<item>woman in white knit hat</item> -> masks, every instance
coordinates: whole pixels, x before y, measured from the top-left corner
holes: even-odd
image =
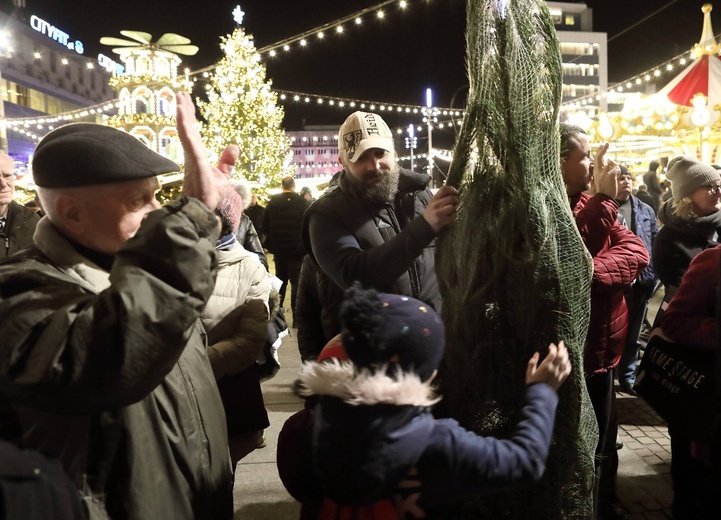
[[[717,245],[721,231],[721,175],[713,167],[686,156],[680,156],[670,160],[666,178],[672,182],[673,198],[660,208],[658,215],[663,226],[657,234],[653,244],[653,264],[659,278],[665,285],[667,289],[679,287],[692,259],[704,250]],[[673,507],[674,518],[703,518],[695,513],[695,505],[699,492],[698,484],[706,478],[700,475],[706,475],[703,464],[691,455],[691,440],[676,428],[669,424],[672,451],[671,471],[674,493]]]
[[[717,245],[721,231],[721,190],[721,175],[713,167],[688,156],[677,156],[669,162],[666,178],[672,182],[673,199],[662,206],[658,214],[662,227],[654,240],[652,258],[656,274],[666,287],[678,287],[693,257],[705,249]]]

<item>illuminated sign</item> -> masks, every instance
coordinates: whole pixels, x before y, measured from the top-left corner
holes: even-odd
[[[100,65],[110,72],[114,71],[118,75],[122,75],[124,72],[124,66],[116,62],[110,58],[102,54],[98,54],[98,61]]]
[[[30,20],[30,24],[33,29],[43,34],[56,41],[70,50],[74,50],[79,54],[83,54],[84,50],[84,45],[78,40],[72,41],[68,34],[56,27],[32,14]]]

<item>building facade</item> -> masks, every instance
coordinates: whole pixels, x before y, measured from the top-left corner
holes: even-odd
[[[562,103],[566,104],[577,98],[589,96],[594,100],[584,108],[589,117],[595,117],[599,110],[607,111],[607,102],[604,96],[595,97],[608,89],[608,78],[607,33],[593,32],[593,24],[592,9],[582,3],[556,2],[547,2],[548,7],[556,28],[561,50],[563,71],[563,86]]]
[[[2,35],[0,46],[0,91],[5,115],[1,114],[0,145],[16,162],[19,168],[30,160],[38,138],[52,129],[53,123],[41,124],[39,120],[50,120],[53,115],[66,113],[114,100],[116,95],[108,82],[120,66],[105,55],[86,56],[83,42],[43,19],[42,14],[28,13],[22,6],[23,2],[16,0],[14,5],[4,4],[4,11],[0,12],[0,28]],[[94,111],[75,118],[76,121],[99,121],[101,112]],[[7,125],[5,120],[26,120],[23,125]]]

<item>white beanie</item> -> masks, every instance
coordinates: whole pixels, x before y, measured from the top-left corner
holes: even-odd
[[[666,178],[671,181],[674,200],[679,201],[688,196],[701,187],[711,185],[715,185],[721,183],[721,174],[711,166],[701,162],[689,156],[678,156],[669,161]]]

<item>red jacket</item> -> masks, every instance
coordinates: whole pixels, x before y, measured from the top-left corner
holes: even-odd
[[[586,374],[607,372],[618,365],[625,339],[628,322],[628,314],[624,296],[624,289],[631,284],[650,261],[648,253],[641,239],[617,221],[618,205],[614,199],[602,194],[592,196],[580,194],[570,198],[571,206],[577,226],[586,247],[593,259],[593,275],[591,293],[591,312],[589,328],[586,342],[584,366]]]
[[[692,260],[688,270],[683,277],[682,282],[661,319],[661,327],[665,335],[674,341],[681,343],[690,347],[712,350],[716,350],[717,332],[716,309],[717,290],[719,286],[719,259],[721,255],[721,245],[706,250],[700,253]]]

